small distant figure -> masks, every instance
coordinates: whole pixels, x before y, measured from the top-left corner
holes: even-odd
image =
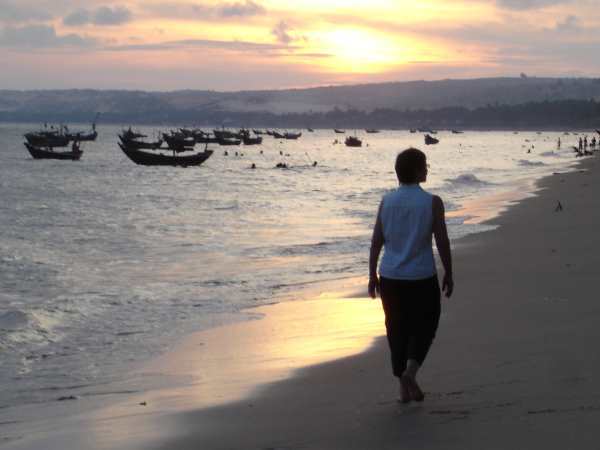
[[[557,149],[560,149],[561,147],[561,141],[560,136],[557,141]]]
[[[316,162],[318,161],[314,161],[313,163],[313,167],[316,167],[318,163]]]
[[[531,149],[530,147],[527,151],[528,155],[529,154],[531,153]]]
[[[579,151],[583,151],[583,141],[581,137],[579,139]]]
[[[584,150],[587,150],[588,146],[588,143],[587,136],[585,136],[583,141],[584,143]]]
[[[237,151],[236,153],[235,151],[235,156],[239,156]]]
[[[279,152],[282,157],[283,155],[283,153],[280,149],[280,152]]]
[[[252,169],[256,169],[256,164],[254,163],[253,162],[250,168]]]
[[[72,144],[72,152],[76,153],[80,151],[80,146],[78,141],[76,140],[74,140]]]
[[[557,204],[555,208],[555,212],[559,212],[563,210],[563,207],[560,201],[557,201]]]
[[[224,156],[228,156],[228,151],[224,151]]]
[[[260,150],[260,154],[263,154],[263,150]]]

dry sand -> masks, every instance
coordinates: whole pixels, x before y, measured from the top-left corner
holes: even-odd
[[[366,353],[304,369],[292,378],[273,383],[251,397],[236,403],[170,416],[162,424],[170,430],[168,438],[155,441],[152,448],[175,450],[200,449],[452,449],[546,449],[597,448],[600,437],[600,388],[594,377],[600,373],[600,354],[595,347],[600,340],[600,298],[597,287],[600,264],[600,178],[597,158],[584,161],[579,172],[555,175],[542,181],[540,195],[524,200],[493,221],[500,229],[465,238],[455,255],[456,289],[454,297],[443,304],[443,315],[437,339],[419,378],[427,396],[424,404],[404,406],[395,403],[396,381],[391,375],[385,342],[381,339]],[[564,209],[558,212],[554,209],[559,199]]]

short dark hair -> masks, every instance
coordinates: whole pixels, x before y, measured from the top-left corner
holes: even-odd
[[[408,148],[398,154],[395,165],[395,169],[399,182],[403,184],[413,184],[419,182],[419,175],[426,167],[426,155],[421,150],[414,148]]]

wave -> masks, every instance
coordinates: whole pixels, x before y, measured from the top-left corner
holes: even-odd
[[[533,161],[521,159],[521,160],[518,161],[518,165],[525,167],[536,167],[545,166],[546,164],[540,161]]]
[[[561,156],[560,153],[553,151],[546,151],[548,152],[544,152],[540,153],[540,156],[545,157],[559,157]]]
[[[475,187],[489,185],[494,184],[487,182],[480,179],[475,175],[471,173],[465,173],[467,174],[462,174],[454,178],[449,178],[445,180],[448,184],[456,187],[467,186],[471,186]]]

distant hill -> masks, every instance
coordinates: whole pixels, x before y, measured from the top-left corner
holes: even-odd
[[[311,114],[317,116],[333,112],[361,111],[368,114],[378,110],[412,111],[421,110],[438,110],[451,107],[467,108],[471,110],[488,106],[508,106],[536,102],[574,100],[600,100],[600,78],[521,78],[494,78],[463,80],[417,81],[265,91],[218,92],[188,90],[184,91],[160,92],[105,90],[64,90],[16,91],[0,90],[0,120],[11,121],[90,122],[97,111],[102,114],[101,121],[117,123],[211,123],[218,123],[256,118],[261,120],[250,120],[258,123],[278,117],[301,116],[310,121]]]

